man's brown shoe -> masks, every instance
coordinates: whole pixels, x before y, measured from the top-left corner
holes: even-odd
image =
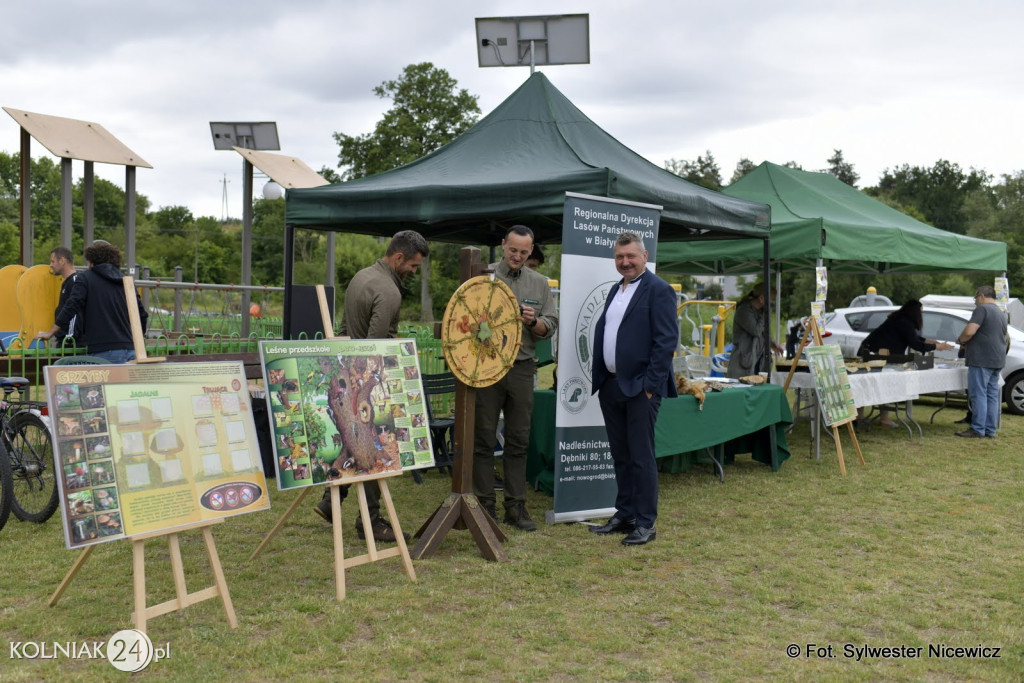
[[[397,542],[397,537],[390,523],[382,517],[376,517],[371,523],[374,540],[378,542],[391,543]],[[356,519],[356,526],[357,535],[361,540],[365,540],[365,534],[361,519]],[[403,532],[403,536],[406,541],[410,539],[409,534]]]

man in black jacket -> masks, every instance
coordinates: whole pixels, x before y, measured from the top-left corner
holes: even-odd
[[[62,278],[62,283],[57,307],[55,313],[55,319],[67,303],[74,285],[80,276],[75,269],[73,253],[66,247],[58,247],[51,250],[49,266],[53,274]],[[59,329],[54,337],[57,345],[66,345],[70,346],[81,345],[84,335],[84,326],[81,317],[76,315],[71,318],[66,328]],[[48,339],[47,333],[40,333],[39,338]]]
[[[112,363],[125,363],[136,359],[126,297],[122,280],[120,251],[108,242],[98,240],[85,249],[84,257],[89,268],[77,278],[66,303],[57,314],[54,326],[49,332],[39,334],[40,338],[48,339],[62,329],[66,329],[69,322],[76,315],[88,321],[84,340],[90,355],[101,357]],[[145,332],[148,316],[137,294],[136,299],[142,330]]]

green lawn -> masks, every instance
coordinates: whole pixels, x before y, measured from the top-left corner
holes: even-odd
[[[534,534],[508,530],[508,563],[485,562],[466,531],[452,531],[435,557],[414,562],[419,581],[410,583],[397,559],[347,570],[347,600],[335,601],[329,527],[311,513],[314,494],[262,556],[251,563],[247,557],[297,494],[272,492],[273,510],[231,519],[213,530],[241,625],[231,630],[216,599],[149,621],[149,634],[156,645],[170,644],[171,658],[150,665],[144,676],[154,680],[274,679],[461,680],[1020,680],[1024,679],[1024,480],[1022,469],[1023,418],[1007,415],[997,441],[953,438],[958,411],[946,410],[913,441],[901,430],[874,430],[860,435],[867,466],[860,466],[846,441],[848,477],[840,477],[833,449],[824,445],[820,462],[811,459],[807,424],[799,424],[788,438],[792,456],[777,474],[741,455],[720,484],[705,465],[683,474],[662,474],[658,539],[644,548],[623,548],[616,538],[597,538],[579,524],[544,525]],[[132,627],[131,543],[98,546],[58,607],[46,607],[46,600],[76,556],[65,549],[58,519],[37,527],[12,520],[0,533],[0,641],[106,641],[118,629]],[[11,660],[5,642],[0,680],[121,679],[107,661]],[[444,498],[450,483],[433,470],[417,486],[409,476],[393,480],[392,491],[406,529],[413,532]],[[173,598],[166,542],[147,542],[150,603]],[[209,585],[208,565],[199,533],[181,536],[190,590]],[[1001,647],[999,659],[929,657],[928,645]],[[847,656],[843,645],[923,648],[920,659]],[[346,553],[357,554],[353,500],[344,504]],[[552,498],[533,492],[528,503],[536,520],[552,505]],[[809,644],[832,649],[832,657],[804,656]],[[927,418],[931,408],[922,404],[916,413]],[[786,656],[791,643],[801,654]]]

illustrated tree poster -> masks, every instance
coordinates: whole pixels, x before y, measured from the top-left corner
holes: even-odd
[[[233,362],[60,366],[45,367],[45,381],[54,441],[66,545],[72,548],[269,508],[251,403],[242,363]]]
[[[386,473],[434,466],[433,451],[415,341],[408,339],[368,340],[334,340],[260,341],[260,351],[266,384],[279,488],[283,490],[337,480],[356,481]]]

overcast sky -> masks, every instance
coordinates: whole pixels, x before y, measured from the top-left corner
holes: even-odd
[[[0,29],[0,106],[100,123],[155,168],[138,170],[137,190],[151,199],[154,208],[183,204],[197,216],[222,216],[223,179],[227,179],[228,215],[241,217],[241,156],[212,148],[210,121],[277,121],[282,154],[298,157],[315,170],[338,163],[333,131],[356,135],[369,132],[391,102],[377,98],[371,88],[398,76],[407,64],[428,61],[444,69],[475,96],[486,115],[529,76],[529,68],[479,68],[474,18],[589,13],[591,64],[541,68],[554,85],[609,134],[659,166],[671,158],[692,160],[710,149],[727,183],[738,160],[796,162],[808,170],[820,170],[837,147],[861,176],[860,187],[875,184],[883,170],[905,164],[929,166],[942,159],[998,175],[1024,169],[1020,132],[1024,111],[1024,52],[1020,46],[1024,3],[1013,1],[894,0],[853,2],[692,2],[685,0],[559,2],[464,0],[236,0],[157,2],[147,0],[38,0],[5,4]],[[0,111],[0,151],[18,152],[19,130],[14,120]],[[97,164],[96,174],[124,187],[124,168]],[[35,158],[49,153],[38,143],[32,144]],[[82,164],[74,163],[75,181],[82,176]]]

